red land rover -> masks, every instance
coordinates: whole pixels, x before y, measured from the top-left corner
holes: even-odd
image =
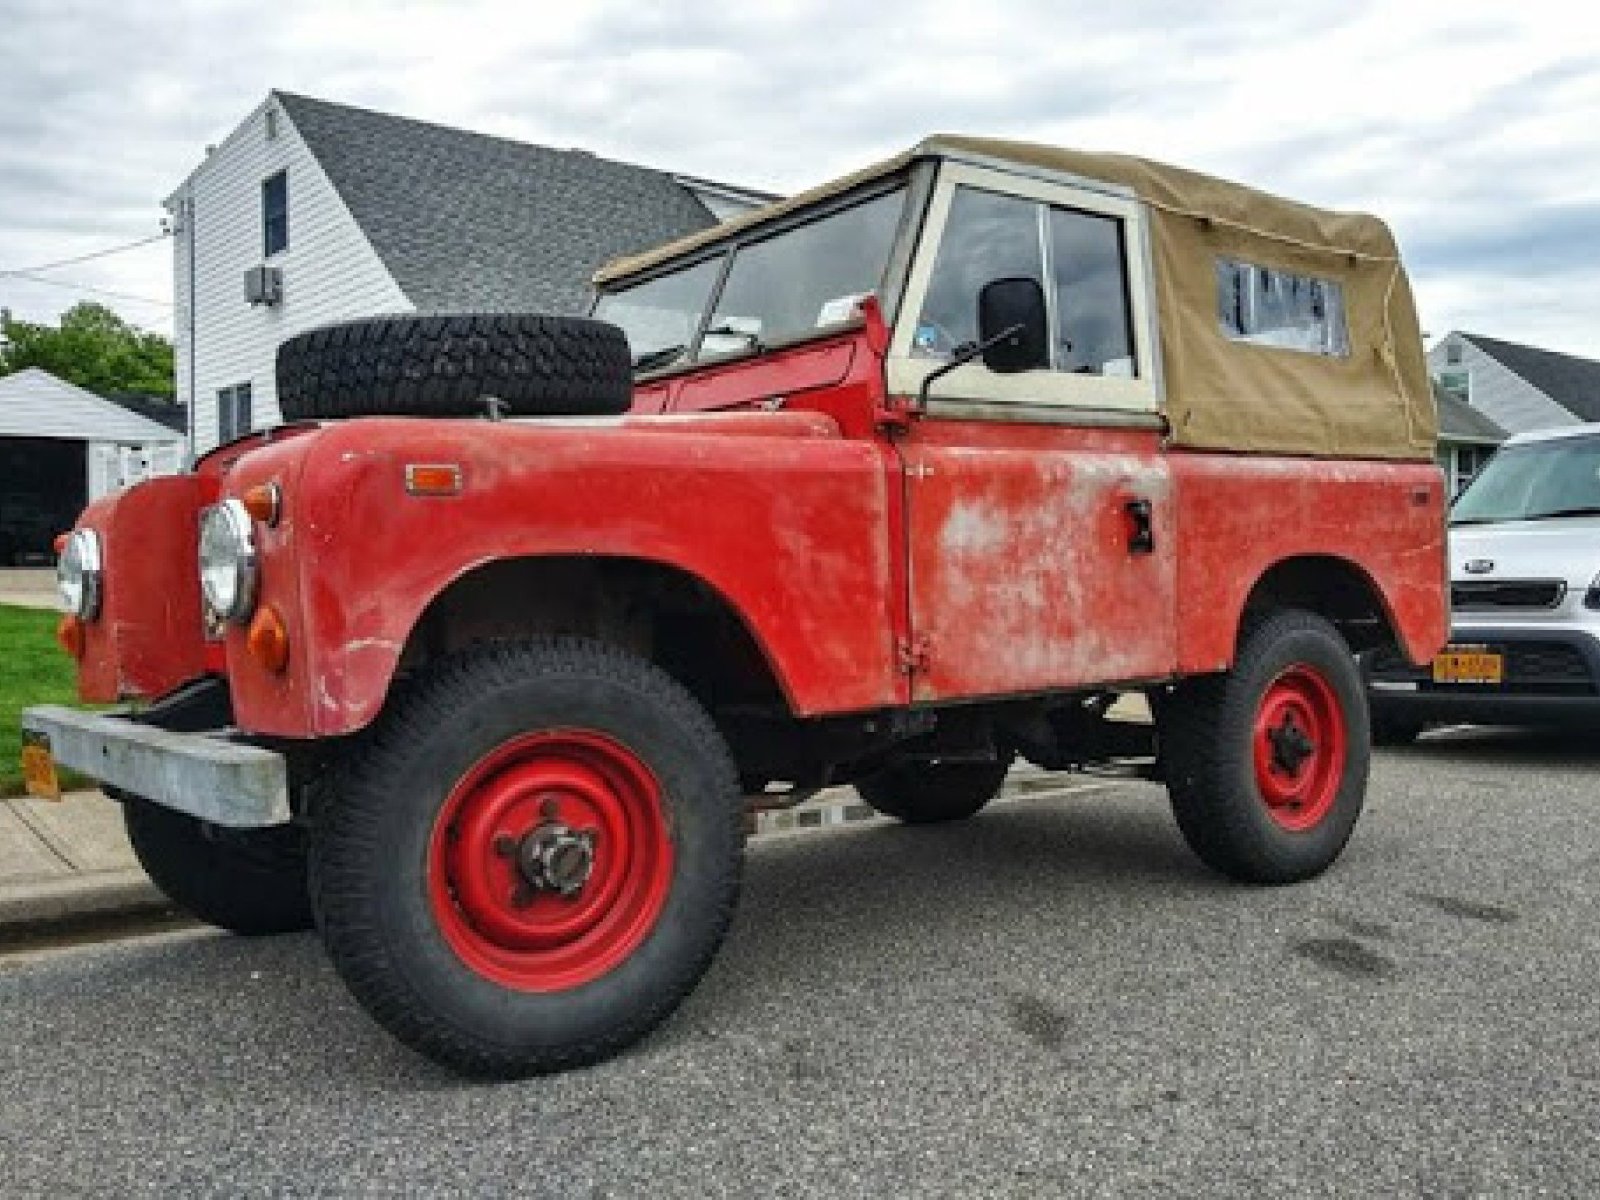
[[[120,716],[36,707],[25,716],[29,777],[48,792],[58,761],[97,777],[125,806],[130,839],[156,883],[200,918],[248,934],[316,925],[339,972],[374,1017],[411,1046],[467,1072],[507,1075],[572,1067],[618,1051],[665,1018],[707,969],[738,894],[745,811],[848,782],[877,810],[911,823],[971,818],[993,797],[1018,756],[1051,770],[1120,761],[1165,780],[1183,836],[1209,866],[1247,883],[1291,883],[1326,869],[1352,834],[1367,783],[1368,717],[1354,652],[1385,646],[1425,663],[1446,637],[1442,478],[1431,461],[1436,426],[1414,309],[1392,236],[1378,219],[1314,209],[1150,161],[942,136],[831,185],[600,272],[593,316],[390,317],[310,331],[281,348],[277,397],[287,424],[217,449],[185,476],[151,481],[89,507],[61,551],[65,644],[78,659],[84,700],[138,702]],[[1123,693],[1148,697],[1153,726],[1107,717]]]

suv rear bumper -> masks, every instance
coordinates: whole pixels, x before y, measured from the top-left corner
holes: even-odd
[[[22,730],[46,739],[55,761],[100,781],[104,785],[166,806],[211,823],[240,829],[287,824],[292,818],[285,756],[265,748],[231,740],[225,733],[185,733],[166,731],[122,716],[90,713],[58,706],[39,706],[23,711]]]
[[[1434,684],[1428,667],[1419,668],[1378,655],[1363,655],[1362,664],[1371,709],[1375,716],[1430,723],[1600,725],[1600,640],[1585,630],[1554,628],[1457,627],[1452,629],[1451,643],[1502,646],[1507,654],[1507,677],[1502,685]]]

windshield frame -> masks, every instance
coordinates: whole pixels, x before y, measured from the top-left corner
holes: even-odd
[[[905,290],[910,261],[920,237],[938,164],[926,159],[795,212],[767,221],[758,221],[679,257],[625,278],[607,281],[607,286],[595,289],[587,311],[592,317],[603,298],[720,257],[721,261],[692,338],[680,356],[668,363],[635,372],[636,384],[701,370],[722,367],[788,347],[838,335],[859,328],[860,319],[821,327],[702,359],[701,346],[726,284],[737,254],[746,247],[761,243],[901,190],[905,196],[877,295],[885,322],[892,326]]]

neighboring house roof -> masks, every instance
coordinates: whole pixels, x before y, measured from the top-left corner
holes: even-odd
[[[1580,357],[1459,331],[1458,336],[1468,341],[1550,398],[1584,421],[1600,421],[1600,361]]]
[[[1485,414],[1435,385],[1434,390],[1439,419],[1439,437],[1441,441],[1497,444],[1507,439],[1508,433]]]
[[[0,378],[0,437],[24,437],[136,444],[182,441],[183,435],[129,411],[97,395],[39,368],[30,367]]]
[[[716,224],[716,218],[691,190],[668,172],[608,160],[582,150],[556,150],[278,91],[275,96],[403,292],[419,310],[526,309],[573,312],[587,305],[589,276],[601,263]]]

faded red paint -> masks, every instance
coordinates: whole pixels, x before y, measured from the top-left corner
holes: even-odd
[[[1426,659],[1446,636],[1441,476],[1432,466],[1173,452],[1155,430],[905,417],[883,392],[884,325],[871,310],[862,326],[807,345],[659,379],[640,388],[634,413],[624,418],[511,422],[370,419],[280,431],[206,459],[196,476],[145,485],[87,510],[81,523],[107,531],[107,618],[90,626],[81,682],[86,699],[159,694],[203,671],[227,668],[240,727],[290,738],[343,734],[365,727],[380,711],[407,640],[431,601],[472,569],[506,558],[579,555],[635,558],[668,565],[699,579],[733,606],[763,652],[793,711],[802,716],[1154,681],[1228,666],[1248,593],[1274,564],[1305,554],[1342,558],[1372,583],[1411,658]],[[194,564],[195,516],[203,503],[268,481],[281,486],[284,510],[276,528],[258,527],[263,601],[283,616],[291,649],[282,673],[265,670],[247,655],[244,626],[230,627],[220,648],[203,641]],[[403,486],[409,462],[459,463],[465,486],[455,497],[411,497]],[[1132,501],[1148,502],[1154,545],[1148,554],[1130,548]]]

